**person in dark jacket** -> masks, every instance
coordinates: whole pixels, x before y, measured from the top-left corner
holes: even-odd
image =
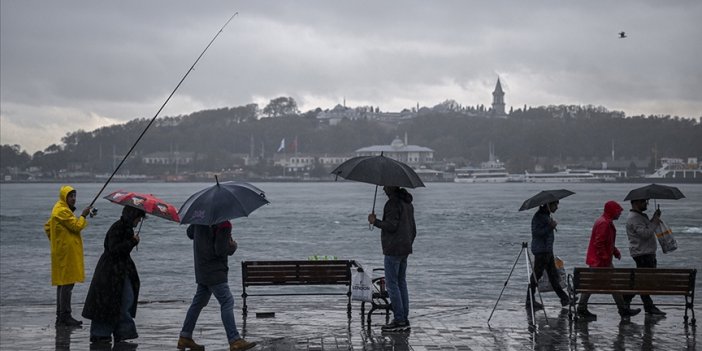
[[[241,337],[237,329],[233,311],[234,305],[234,299],[228,285],[228,256],[233,255],[238,246],[231,236],[232,226],[228,220],[212,226],[191,224],[187,229],[187,235],[193,242],[195,277],[197,285],[197,290],[186,315],[177,345],[178,350],[205,350],[204,346],[196,343],[192,338],[193,332],[202,309],[208,304],[210,297],[214,294],[220,305],[221,317],[227,336],[231,351],[246,350],[254,347],[256,343],[248,342]]]
[[[107,232],[104,242],[104,251],[97,263],[83,309],[82,316],[92,321],[90,329],[90,341],[96,343],[109,343],[113,334],[115,343],[138,337],[134,318],[136,313],[140,282],[136,266],[130,255],[131,251],[140,241],[139,235],[133,230],[145,216],[145,211],[125,205],[120,219],[113,224]]]
[[[561,280],[556,267],[553,252],[554,235],[557,225],[557,221],[551,217],[551,214],[557,211],[559,202],[555,201],[541,206],[532,218],[531,227],[532,237],[531,246],[531,250],[534,255],[534,262],[533,273],[530,278],[526,303],[526,308],[542,309],[543,305],[537,302],[534,296],[535,291],[538,281],[546,270],[551,284],[554,290],[560,299],[561,304],[564,308],[570,304],[570,299],[567,294],[561,287],[559,283]]]
[[[407,261],[408,255],[412,253],[412,247],[416,234],[416,228],[414,216],[414,208],[412,204],[413,197],[406,189],[392,186],[385,186],[383,189],[389,199],[384,206],[382,220],[376,218],[375,212],[368,215],[368,222],[374,226],[381,229],[381,241],[384,258],[384,267],[386,288],[391,301],[394,318],[392,322],[382,327],[384,331],[410,330],[410,324],[408,319],[409,311],[409,300],[406,279]]]

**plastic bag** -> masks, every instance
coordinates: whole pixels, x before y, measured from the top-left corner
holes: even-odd
[[[557,271],[560,278],[559,284],[562,289],[566,290],[566,273],[564,265],[564,261],[557,256],[555,256],[554,260]],[[538,282],[538,287],[539,291],[543,292],[547,292],[554,291],[549,279],[548,274],[546,270],[544,270],[543,274]]]
[[[352,277],[352,281],[351,290],[352,294],[351,296],[352,300],[359,301],[372,302],[372,296],[373,292],[372,281],[371,277],[363,271],[355,271]]]
[[[656,236],[663,252],[664,253],[675,251],[677,248],[677,243],[673,235],[672,231],[665,222],[661,220],[659,226],[655,229]]]

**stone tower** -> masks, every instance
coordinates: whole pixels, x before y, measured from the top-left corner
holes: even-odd
[[[495,89],[492,94],[493,95],[492,110],[492,116],[497,117],[506,117],[505,109],[504,96],[505,95],[502,89],[499,77],[498,78]]]

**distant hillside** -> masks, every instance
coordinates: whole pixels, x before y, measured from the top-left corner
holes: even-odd
[[[459,163],[483,161],[487,159],[489,142],[494,143],[497,157],[506,162],[511,172],[520,172],[533,166],[537,159],[561,160],[565,159],[608,160],[614,147],[617,158],[651,159],[656,156],[681,157],[702,157],[702,126],[697,120],[666,116],[642,116],[624,117],[624,113],[591,106],[550,106],[514,110],[505,118],[492,118],[480,108],[445,108],[446,103],[431,109],[421,108],[415,118],[394,123],[366,119],[344,120],[333,126],[319,124],[316,115],[322,110],[288,114],[281,117],[259,118],[256,104],[245,106],[201,111],[185,116],[159,118],[136,148],[134,154],[122,167],[128,172],[149,172],[149,168],[141,164],[141,156],[160,152],[177,152],[193,154],[192,170],[218,170],[238,163],[243,154],[263,159],[271,159],[284,138],[289,142],[296,138],[298,153],[315,154],[352,155],[354,150],[368,145],[389,144],[393,138],[407,134],[410,143],[435,149],[434,160],[451,160]],[[18,146],[2,145],[2,170],[8,167],[41,169],[48,172],[70,167],[96,173],[112,171],[115,164],[113,155],[120,159],[145,127],[149,120],[137,119],[124,124],[110,126],[91,131],[78,130],[63,137],[61,145],[53,145],[30,156]]]

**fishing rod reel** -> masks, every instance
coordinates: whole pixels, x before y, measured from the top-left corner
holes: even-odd
[[[98,212],[98,209],[94,207],[90,209],[89,217],[92,218],[96,216]]]

